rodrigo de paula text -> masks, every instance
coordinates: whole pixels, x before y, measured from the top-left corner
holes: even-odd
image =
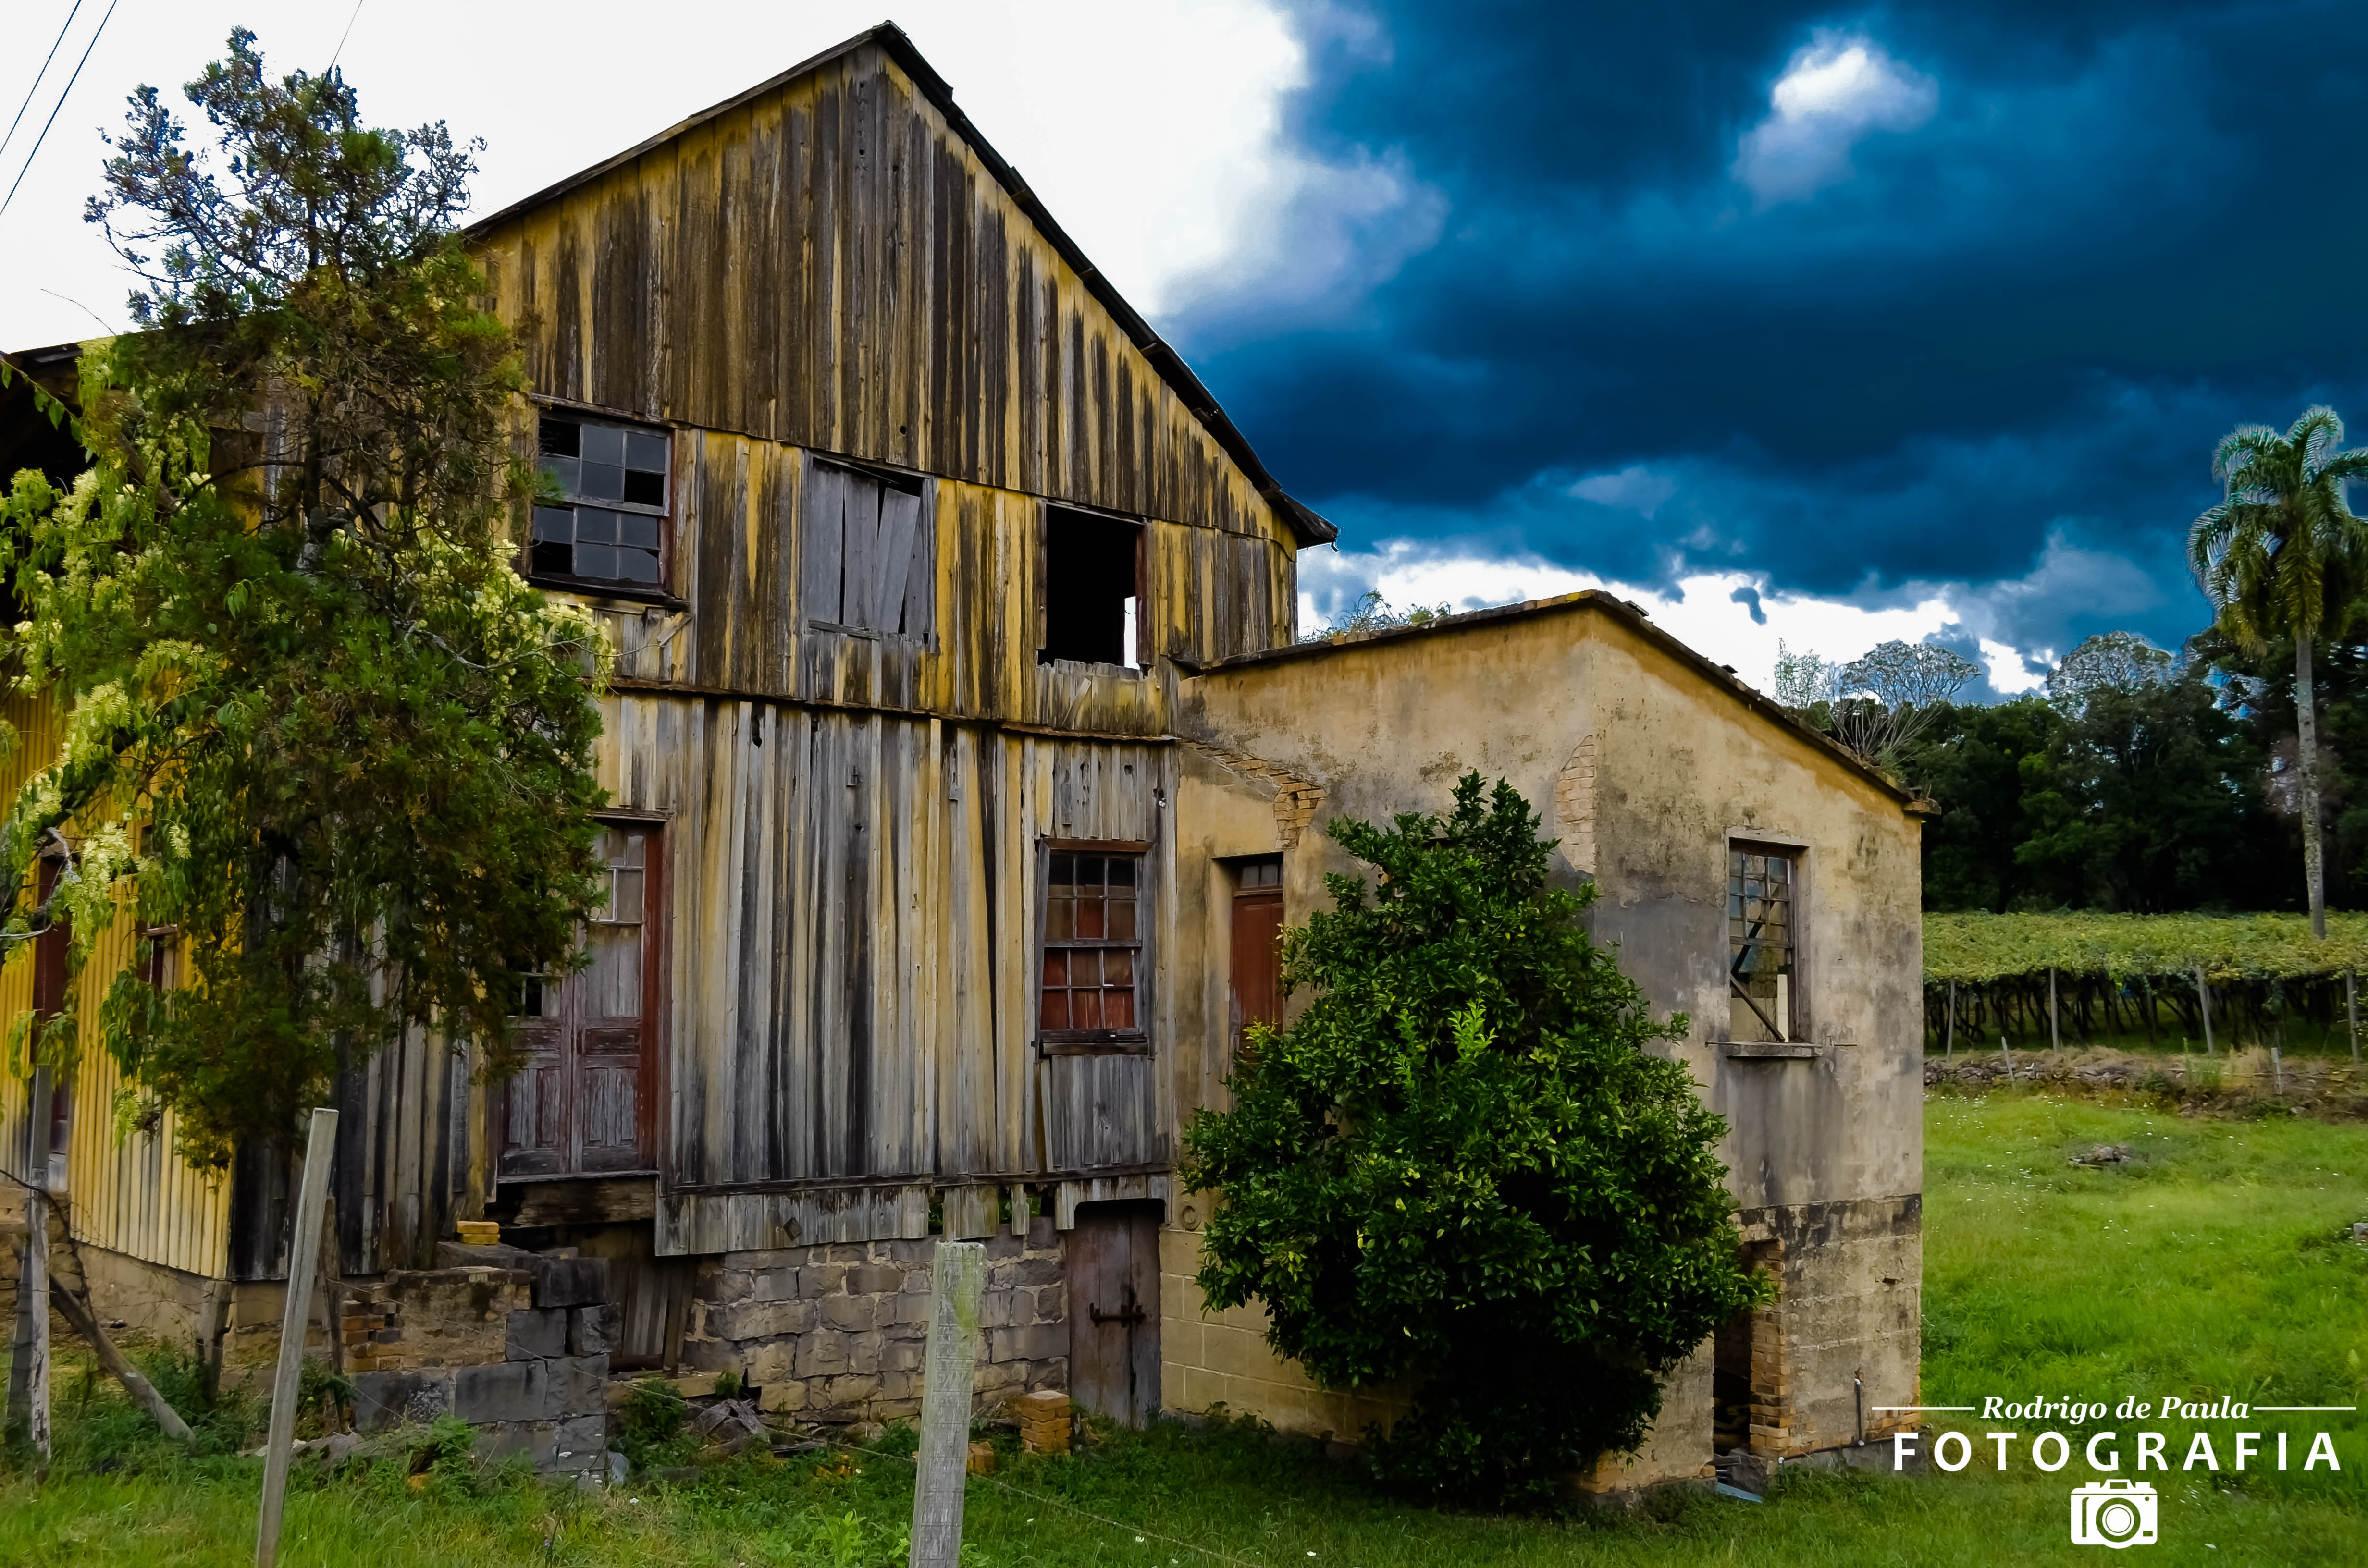
[[[1979,1412],[1982,1421],[2045,1421],[2080,1428],[2094,1421],[2238,1422],[2252,1417],[2251,1406],[2226,1397],[2203,1403],[2168,1397],[2157,1401],[2129,1396],[2116,1405],[2066,1400],[1987,1398]],[[2234,1471],[2266,1469],[2342,1470],[2330,1432],[2312,1432],[2305,1449],[2287,1431],[2270,1429],[2213,1433],[2200,1428],[2191,1434],[2178,1470],[2221,1471],[2224,1452]],[[1994,1448],[1996,1469],[2003,1472],[2019,1451],[2036,1468],[2048,1473],[2065,1469],[2075,1453],[2075,1439],[2056,1430],[2042,1430],[2027,1441],[2021,1431],[1993,1430],[1978,1435],[1947,1430],[1931,1438],[1930,1460],[1944,1471],[1961,1471],[1973,1463],[1979,1443]],[[2090,1471],[2108,1474],[2120,1471],[2127,1456],[2135,1471],[2173,1470],[2168,1432],[2139,1429],[2125,1434],[2134,1449],[2125,1452],[2123,1431],[2103,1429],[2086,1435],[2078,1450]],[[1920,1455],[1928,1434],[1910,1430],[1893,1434],[1894,1471],[1904,1470]]]

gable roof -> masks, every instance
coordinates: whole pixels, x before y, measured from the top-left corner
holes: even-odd
[[[1232,672],[1258,666],[1313,659],[1367,644],[1428,638],[1487,624],[1574,613],[1599,613],[1690,671],[1709,688],[1724,692],[1748,712],[1809,745],[1895,800],[1912,816],[1937,816],[1937,805],[1886,774],[1829,735],[1804,724],[1791,710],[1742,680],[1730,666],[1717,664],[1651,621],[1636,606],[1608,592],[1592,589],[1545,598],[1440,617],[1417,624],[1338,634],[1229,657],[1186,669],[1188,678]]]
[[[1338,538],[1337,527],[1285,493],[1202,382],[1178,354],[1121,296],[956,105],[951,85],[933,70],[900,26],[885,20],[601,162],[593,165],[469,225],[463,237],[479,239],[502,224],[637,160],[675,140],[867,46],[876,46],[889,56],[975,153],[979,161],[1164,381],[1304,544],[1331,543]]]

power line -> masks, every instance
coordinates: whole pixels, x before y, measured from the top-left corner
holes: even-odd
[[[28,89],[26,96],[6,136],[0,138],[0,155],[4,153],[39,87],[78,13],[82,0],[75,1],[40,71]]]
[[[341,55],[344,45],[349,37],[353,26],[365,0],[358,0],[353,11],[349,16],[348,22],[329,63],[328,72],[334,72],[337,60]]]
[[[0,216],[4,216],[31,164],[46,139],[47,134],[76,83],[120,0],[111,0],[108,9],[102,18],[66,86],[23,165],[5,200],[0,200]]]

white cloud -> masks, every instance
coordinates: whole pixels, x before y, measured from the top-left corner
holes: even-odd
[[[125,6],[98,40],[7,215],[0,255],[0,348],[37,347],[121,326],[130,280],[80,210],[99,181],[100,128],[120,125],[125,96],[140,82],[157,84],[186,114],[177,86],[220,53],[233,23],[253,27],[273,71],[324,67],[352,17],[340,62],[372,122],[408,126],[445,118],[458,135],[487,138],[476,210],[487,212],[654,134],[880,20],[879,0],[806,0],[795,6],[710,0],[655,28],[648,5],[620,0],[488,6],[471,0],[369,0],[355,17],[350,0],[189,0],[175,6]],[[1302,201],[1327,222],[1293,228],[1333,245],[1340,267],[1374,265],[1352,253],[1376,222],[1422,211],[1422,193],[1399,160],[1375,153],[1332,167],[1305,162],[1285,147],[1280,102],[1306,78],[1304,51],[1274,0],[1146,0],[1119,7],[1087,0],[903,0],[895,17],[957,93],[957,101],[1130,301],[1150,315],[1174,308],[1182,280],[1223,276],[1265,242],[1245,219],[1280,197]],[[0,125],[23,98],[73,0],[25,0],[10,28],[21,47],[0,56]],[[4,193],[106,7],[85,6],[0,168]],[[1399,240],[1428,242],[1417,222]]]
[[[1822,30],[1795,53],[1770,90],[1770,114],[1741,138],[1731,174],[1753,192],[1760,210],[1807,197],[1851,176],[1851,149],[1871,131],[1910,131],[1931,119],[1938,100],[1933,80],[1896,61],[1870,39]]]
[[[1675,494],[1677,483],[1673,476],[1654,473],[1642,465],[1633,465],[1617,472],[1588,476],[1568,486],[1570,494],[1608,506],[1631,511],[1650,520],[1659,507]]]
[[[1299,556],[1302,627],[1321,626],[1368,590],[1378,590],[1395,609],[1443,605],[1458,612],[1590,589],[1606,590],[1642,608],[1658,627],[1763,689],[1771,687],[1779,642],[1844,664],[1895,638],[1913,643],[1938,635],[1956,643],[1970,635],[1978,644],[1991,688],[2004,696],[2040,688],[2058,655],[2053,647],[2016,643],[2011,628],[2023,611],[2059,596],[2075,579],[2088,584],[2095,608],[2108,614],[2141,609],[2146,603],[2125,592],[2124,574],[2144,580],[2133,563],[2073,549],[2054,539],[2036,567],[2024,578],[1976,588],[1964,584],[1910,585],[1882,605],[1773,590],[1763,575],[1744,572],[1694,571],[1666,590],[1643,588],[1530,556],[1491,556],[1395,539],[1371,551],[1309,551]]]

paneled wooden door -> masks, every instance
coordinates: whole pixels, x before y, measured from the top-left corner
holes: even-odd
[[[1231,1047],[1238,1053],[1247,1027],[1256,1021],[1277,1027],[1281,1021],[1282,1000],[1279,944],[1284,924],[1280,858],[1262,858],[1243,863],[1232,907],[1230,969]]]
[[[1079,1204],[1065,1239],[1070,1393],[1081,1406],[1131,1426],[1143,1427],[1160,1408],[1159,1202],[1126,1201]]]
[[[658,827],[640,823],[605,825],[597,846],[609,882],[609,901],[582,931],[589,963],[573,975],[526,981],[518,1028],[527,1060],[503,1098],[500,1176],[521,1177],[640,1172],[654,1168],[652,1100],[655,1088],[655,1043],[662,895]]]

